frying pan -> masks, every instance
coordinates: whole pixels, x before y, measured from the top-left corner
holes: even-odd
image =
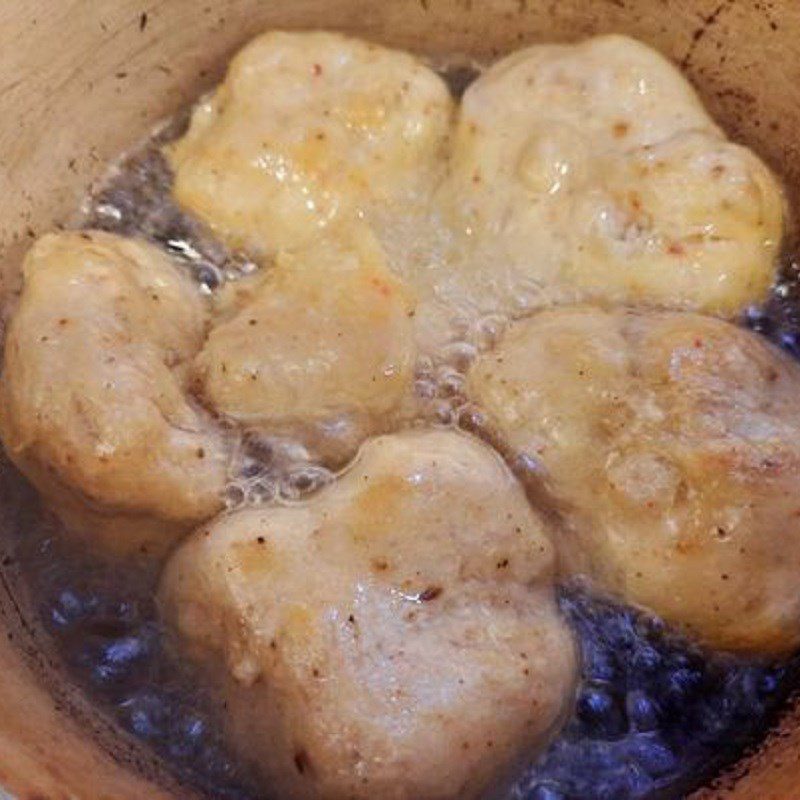
[[[629,33],[655,46],[681,66],[731,137],[752,147],[783,177],[795,208],[800,206],[800,2],[791,0],[5,0],[0,5],[0,307],[4,318],[18,291],[20,258],[35,235],[71,221],[82,197],[110,160],[145,136],[155,123],[181,109],[218,80],[230,55],[251,36],[267,28],[325,28],[345,31],[394,46],[434,55],[458,53],[484,60],[535,41],[569,41],[604,32]],[[192,796],[101,717],[60,676],[28,611],[30,601],[4,548],[11,535],[35,523],[40,511],[35,495],[8,465],[0,462],[0,783],[22,800],[169,800]],[[695,797],[746,800],[797,800],[800,796],[800,709],[787,708],[778,727],[757,753],[750,755]]]

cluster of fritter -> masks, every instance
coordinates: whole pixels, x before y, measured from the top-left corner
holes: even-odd
[[[557,611],[557,576],[585,575],[595,588],[658,614],[707,646],[739,653],[783,655],[800,645],[800,366],[754,334],[727,321],[764,297],[773,279],[786,213],[780,186],[754,154],[726,139],[681,75],[652,49],[617,36],[570,46],[536,46],[507,57],[482,73],[457,104],[439,75],[413,56],[327,33],[269,33],[252,42],[233,61],[223,85],[196,107],[187,134],[167,148],[177,203],[258,265],[256,272],[206,293],[155,245],[93,230],[45,235],[24,263],[24,291],[7,333],[0,424],[7,451],[74,531],[114,553],[171,553],[162,578],[160,606],[184,649],[225,695],[226,732],[235,749],[283,797],[322,800],[467,800],[499,785],[552,736],[573,701],[579,658],[569,626]],[[241,467],[242,435],[299,447],[306,460],[341,472],[309,498],[224,511],[224,488]],[[422,398],[443,368],[504,457],[464,431],[418,424]]]

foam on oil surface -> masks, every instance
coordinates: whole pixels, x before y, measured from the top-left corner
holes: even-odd
[[[582,647],[582,680],[572,716],[546,752],[525,768],[509,796],[515,800],[630,800],[678,796],[738,754],[765,729],[793,682],[795,667],[743,662],[704,652],[670,633],[660,621],[592,595],[575,584],[562,590],[560,604]],[[125,729],[154,750],[183,778],[218,799],[247,800],[263,797],[225,749],[214,710],[214,698],[206,696],[198,679],[168,647],[152,601],[158,573],[153,564],[104,564],[91,554],[71,548],[49,529],[25,533],[18,552],[44,622],[67,669],[95,701]],[[86,202],[85,225],[123,234],[142,236],[161,246],[189,270],[207,295],[257,269],[245,254],[228,252],[203,225],[179,211],[170,198],[171,173],[158,147],[180,133],[185,120],[166,126],[143,148],[113,167],[105,184]],[[448,341],[435,356],[420,357],[416,372],[416,412],[408,424],[458,425],[484,437],[479,410],[470,407],[464,396],[465,372],[480,352],[496,344],[510,321],[503,313],[451,319]],[[312,461],[297,442],[244,437],[225,497],[228,509],[261,503],[293,501],[335,479],[335,475]],[[391,266],[404,277],[416,280],[440,267],[449,243],[447,234],[422,207],[376,219]],[[800,296],[796,271],[789,265],[767,306],[749,313],[748,324],[800,356]],[[479,72],[477,65],[460,60],[438,66],[457,96]],[[513,464],[536,483],[536,464]]]

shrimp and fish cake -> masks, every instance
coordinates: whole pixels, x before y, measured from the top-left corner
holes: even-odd
[[[223,688],[225,724],[234,748],[280,796],[290,798],[388,798],[415,800],[475,797],[547,741],[570,702],[576,675],[576,653],[567,625],[558,614],[553,588],[554,551],[521,489],[497,455],[480,443],[452,431],[413,431],[369,440],[348,472],[306,502],[289,506],[252,508],[221,517],[196,533],[174,556],[164,572],[160,594],[162,609],[177,631],[184,652],[212,669]]]
[[[713,647],[743,652],[789,653],[800,644],[800,503],[800,367],[784,353],[748,331],[714,318],[674,312],[646,314],[581,307],[543,312],[517,324],[496,351],[479,360],[468,378],[470,392],[510,448],[543,467],[546,487],[566,521],[559,543],[564,572],[588,574],[598,588],[651,610]]]
[[[203,343],[208,313],[198,287],[154,246],[100,232],[71,232],[47,235],[36,243],[24,261],[22,297],[6,333],[0,426],[4,443],[11,458],[69,520],[94,519],[106,544],[115,548],[134,548],[154,534],[147,532],[152,522],[166,522],[165,537],[173,536],[220,510],[230,454],[228,439],[207,413],[187,396],[187,367]]]
[[[783,230],[784,200],[778,181],[750,150],[727,141],[678,70],[655,51],[625,36],[604,36],[575,45],[541,45],[513,54],[493,65],[465,92],[455,133],[450,175],[440,192],[446,217],[459,232],[453,258],[461,264],[445,286],[451,306],[471,316],[499,312],[514,316],[548,304],[587,300],[701,311],[730,317],[763,298],[773,279]]]
[[[380,205],[411,202],[443,167],[443,151],[449,131],[454,104],[442,79],[411,55],[336,34],[272,32],[256,38],[233,59],[226,78],[213,95],[196,107],[188,133],[168,150],[175,173],[174,195],[181,205],[204,220],[230,246],[247,250],[253,257],[264,261],[282,250],[304,248],[341,221],[348,223]]]
[[[211,408],[238,424],[272,437],[285,437],[303,444],[312,457],[336,466],[351,457],[365,436],[389,427],[412,393],[414,358],[412,327],[414,301],[412,293],[386,268],[380,248],[362,231],[342,241],[331,241],[298,254],[281,254],[275,266],[245,283],[231,285],[232,299],[222,298],[219,323],[212,329],[193,367],[199,393]]]

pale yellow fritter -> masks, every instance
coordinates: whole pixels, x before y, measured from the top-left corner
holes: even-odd
[[[679,71],[655,51],[625,36],[604,36],[573,45],[539,45],[513,54],[491,66],[465,93],[458,118],[449,177],[439,193],[446,220],[459,233],[450,256],[456,267],[445,285],[451,307],[473,318],[492,311],[514,316],[549,304],[589,300],[706,312],[733,317],[748,304],[762,299],[773,279],[783,231],[784,201],[780,186],[767,167],[748,149],[728,142]]]
[[[570,702],[576,675],[576,651],[566,624],[558,615],[553,590],[554,551],[521,489],[497,455],[478,442],[455,432],[407,432],[370,440],[349,472],[306,502],[287,506],[252,508],[228,515],[201,529],[175,554],[165,571],[160,592],[161,608],[178,633],[185,654],[215,670],[222,687],[226,730],[236,751],[281,798],[325,800],[469,800],[512,775],[513,766],[545,743]]]
[[[175,173],[174,195],[180,204],[206,221],[225,242],[263,260],[281,250],[302,248],[339,221],[348,222],[382,205],[412,200],[430,172],[439,169],[454,105],[443,80],[411,55],[332,33],[314,32],[296,33],[274,32],[262,35],[246,46],[231,62],[226,79],[213,95],[196,107],[188,133],[168,151]]]
[[[193,364],[199,393],[212,408],[238,424],[272,437],[283,437],[302,442],[312,456],[337,465],[350,458],[366,435],[390,428],[412,390],[414,358],[413,329],[414,296],[386,267],[379,247],[367,236],[357,235],[344,241],[330,241],[300,254],[279,256],[276,266],[242,285],[232,284],[221,305],[221,318]]]
[[[208,518],[221,508],[230,450],[223,435],[207,414],[186,397],[185,367],[202,345],[207,312],[197,286],[154,246],[100,232],[72,232],[46,235],[35,244],[23,264],[24,285],[20,304],[7,330],[0,402],[0,429],[9,456],[76,526],[93,516],[91,527],[112,549],[124,549],[181,531],[181,527]],[[151,530],[152,522],[168,524],[165,532]]]
[[[580,307],[540,313],[515,325],[499,348],[479,361],[469,376],[469,392],[485,409],[492,424],[515,453],[540,466],[546,488],[563,515],[564,527],[557,541],[566,574],[587,573],[596,585],[631,603],[648,608],[713,647],[745,652],[788,653],[800,645],[800,365],[756,335],[719,319],[680,313],[644,314]]]

